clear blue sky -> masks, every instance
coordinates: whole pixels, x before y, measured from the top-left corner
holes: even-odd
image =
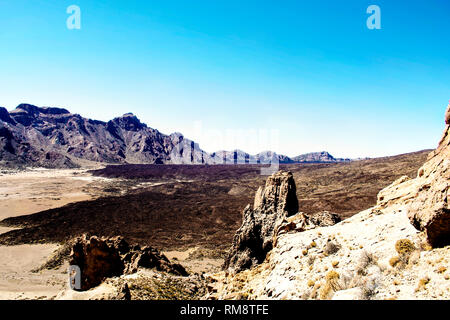
[[[443,130],[443,116],[450,94],[450,0],[408,1],[322,1],[205,0],[165,1],[102,1],[84,0],[76,1],[0,0],[0,105],[10,110],[23,102],[44,106],[66,107],[74,113],[105,121],[127,112],[133,112],[144,122],[164,133],[179,131],[199,143],[202,148],[210,152],[220,149],[240,148],[252,153],[268,149],[292,156],[307,152],[326,150],[338,157],[384,156],[435,147]],[[66,26],[66,8],[73,3],[81,8],[81,30],[69,30]],[[366,27],[367,7],[376,3],[381,9],[381,30],[370,30]],[[238,133],[248,137],[262,130],[273,130],[278,133],[272,141],[259,133],[256,139],[221,139],[227,135],[233,137]]]

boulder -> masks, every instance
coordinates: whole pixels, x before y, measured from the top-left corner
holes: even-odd
[[[181,276],[189,275],[181,265],[171,263],[167,257],[160,253],[157,249],[146,246],[142,248],[137,245],[132,247],[125,241],[123,237],[105,238],[101,238],[94,236],[88,238],[85,234],[81,237],[76,239],[72,248],[69,260],[69,264],[79,266],[81,274],[81,290],[87,290],[100,284],[105,278],[117,276],[136,272],[139,267],[146,268],[153,268],[157,270],[170,273]]]
[[[79,267],[81,272],[81,290],[87,290],[100,284],[106,277],[120,276],[123,272],[125,267],[118,251],[110,241],[96,237],[92,237],[88,239],[85,237],[77,239],[72,249],[69,261],[70,265],[75,265]]]
[[[234,237],[232,246],[227,256],[223,268],[233,273],[247,269],[264,261],[266,254],[273,248],[273,237],[275,228],[287,217],[297,213],[298,209],[298,202],[296,194],[296,188],[292,173],[283,171],[278,171],[268,178],[264,188],[260,187],[256,193],[253,209],[249,204],[244,210],[242,225],[237,231]]]

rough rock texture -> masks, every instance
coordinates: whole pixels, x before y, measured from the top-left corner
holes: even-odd
[[[298,212],[298,202],[296,194],[296,185],[292,173],[283,171],[278,171],[268,178],[266,181],[265,187],[260,187],[256,193],[253,208],[254,210],[258,210],[269,213],[272,212],[283,214],[285,211],[288,217]]]
[[[342,220],[337,213],[331,213],[327,211],[324,211],[313,214],[308,214],[300,212],[293,216],[287,218],[283,220],[279,226],[278,226],[274,235],[274,245],[276,242],[276,240],[279,235],[292,231],[300,232],[320,227],[325,227],[334,225]]]
[[[150,247],[130,246],[122,237],[106,238],[90,237],[84,236],[75,240],[70,256],[69,264],[78,266],[81,271],[81,290],[87,290],[100,284],[105,278],[117,276],[136,272],[139,267],[148,268],[155,268],[156,270],[171,273],[182,276],[188,275],[186,271],[180,264],[172,264],[164,255],[160,254],[158,250]]]
[[[260,263],[265,259],[267,253],[272,249],[273,235],[276,225],[281,223],[285,217],[295,214],[298,210],[298,203],[295,184],[292,173],[283,171],[279,171],[270,176],[267,180],[264,188],[260,187],[256,193],[253,209],[249,205],[244,209],[243,216],[243,223],[234,236],[232,247],[224,263],[224,268],[232,272],[237,272]]]
[[[448,240],[448,228],[449,138],[449,123],[437,149],[432,152],[414,180],[404,176],[379,193],[377,205],[332,226],[322,227],[304,231],[302,227],[296,232],[280,232],[276,239],[276,244],[262,264],[234,275],[223,273],[214,276],[215,282],[212,298],[283,299],[406,299],[435,299],[444,300],[450,298],[449,282],[450,278],[450,247]],[[285,219],[290,222],[307,220],[300,214]],[[290,231],[296,231],[297,223],[292,223]],[[429,243],[441,246],[447,244],[443,247],[433,248]]]
[[[96,287],[86,291],[77,291],[69,289],[65,289],[59,292],[55,299],[58,300],[203,300],[208,291],[209,285],[206,278],[200,274],[192,274],[186,277],[158,271],[154,269],[139,269],[138,272],[131,274],[124,274],[118,277],[108,278]]]
[[[67,109],[40,107],[27,104],[20,104],[16,109],[9,112],[5,108],[0,108],[0,160],[3,164],[12,166],[23,165],[29,165],[49,167],[74,167],[89,162],[124,163],[188,163],[193,164],[210,162],[209,155],[198,148],[193,141],[184,138],[181,134],[165,135],[141,122],[137,117],[130,113],[106,122],[84,118],[77,114],[72,114]]]
[[[424,246],[424,240],[420,232],[413,227],[403,209],[389,207],[380,211],[369,209],[355,215],[333,226],[317,228],[300,232],[291,232],[279,235],[277,244],[267,256],[265,261],[251,269],[244,270],[236,274],[228,274],[223,273],[214,275],[213,289],[211,295],[213,299],[298,299],[361,299],[365,300],[404,299],[450,299],[449,285],[450,273],[450,246],[430,250]],[[409,255],[400,256],[395,244],[402,239],[409,239],[416,249]],[[336,279],[330,282],[329,278],[334,275]]]
[[[415,227],[420,230],[425,230],[429,241],[432,246],[442,246],[450,244],[450,121],[448,118],[450,111],[450,103],[446,115],[446,129],[437,149],[430,154],[429,158],[422,168],[419,169],[419,173],[417,178],[418,182],[416,199],[409,204],[408,209],[408,216]]]
[[[450,207],[449,203],[450,185],[450,120],[448,116],[450,112],[450,105],[448,105],[446,115],[446,126],[442,137],[436,150],[432,151],[424,165],[418,171],[418,175],[414,180],[407,177],[402,177],[380,192],[378,196],[378,206],[385,207],[394,204],[402,204],[407,205],[406,209],[411,223],[419,230],[426,232],[429,243],[435,247],[450,244]]]

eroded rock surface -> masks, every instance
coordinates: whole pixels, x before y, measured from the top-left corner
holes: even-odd
[[[264,188],[260,187],[256,193],[253,209],[249,204],[244,210],[243,215],[243,223],[234,236],[232,247],[224,263],[224,268],[231,272],[237,272],[251,267],[264,261],[267,253],[272,249],[274,230],[277,224],[279,224],[288,216],[294,215],[298,210],[298,202],[296,194],[296,188],[292,173],[283,171],[278,171],[268,178]]]
[[[325,211],[313,214],[308,214],[300,212],[283,220],[279,226],[277,226],[276,232],[274,235],[274,243],[276,243],[276,237],[284,233],[292,231],[300,232],[309,230],[320,227],[326,227],[334,225],[342,220],[341,219],[338,214]]]
[[[445,119],[446,126],[442,137],[437,148],[429,154],[428,158],[424,165],[418,170],[418,175],[414,180],[407,177],[402,177],[386,188],[381,191],[378,196],[378,206],[384,208],[393,205],[405,205],[408,216],[411,222],[418,230],[426,232],[428,242],[434,247],[444,246],[450,243],[450,209],[449,205],[450,181],[450,104],[447,108]]]
[[[168,258],[161,254],[157,249],[150,247],[131,246],[121,237],[108,238],[90,237],[84,236],[76,239],[71,252],[69,261],[70,265],[75,265],[79,267],[81,272],[81,290],[87,290],[100,284],[105,278],[117,276],[136,272],[139,267],[148,268],[154,268],[159,271],[163,271],[177,275],[184,276],[188,275],[186,271],[181,265],[171,263]]]

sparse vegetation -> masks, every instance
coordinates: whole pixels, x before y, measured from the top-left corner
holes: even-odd
[[[367,268],[371,265],[376,265],[377,261],[377,257],[371,253],[368,252],[364,250],[361,254],[360,260],[356,270],[357,275],[366,275],[367,273]]]
[[[336,253],[340,250],[340,245],[330,240],[331,241],[328,241],[324,249],[324,254],[328,256]]]
[[[397,241],[395,245],[395,248],[397,252],[400,256],[403,256],[411,254],[416,248],[412,242],[408,239],[401,239]]]
[[[376,294],[377,283],[376,283],[375,279],[369,279],[371,280],[366,280],[361,287],[362,293],[362,298],[365,300],[369,300],[373,298]]]
[[[398,265],[398,263],[402,262],[401,261],[399,257],[397,256],[392,257],[389,261],[389,265],[390,263],[391,267],[394,267]]]
[[[415,292],[418,292],[425,289],[427,284],[430,282],[430,278],[429,277],[425,277],[425,278],[420,279],[417,287],[415,290]]]
[[[340,277],[339,273],[335,271],[331,271],[326,274],[325,281],[325,283],[321,290],[320,289],[319,297],[322,301],[323,300],[329,299],[332,293],[338,290],[338,281]]]

